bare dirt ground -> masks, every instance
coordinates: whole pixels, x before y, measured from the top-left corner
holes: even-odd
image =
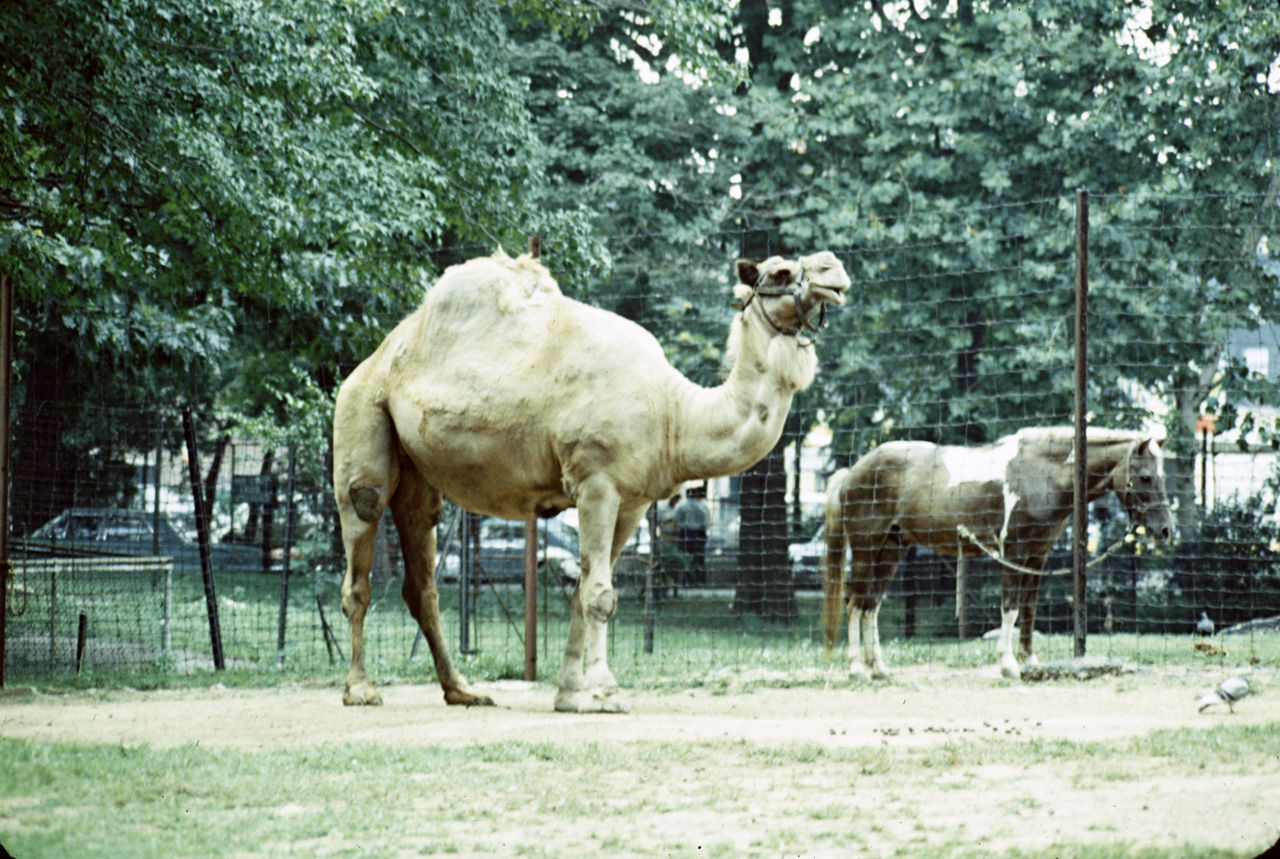
[[[899,669],[891,683],[854,686],[833,670],[826,687],[772,688],[781,679],[737,673],[725,682],[681,692],[628,691],[629,716],[554,714],[550,685],[512,682],[475,684],[496,698],[498,707],[466,709],[446,707],[433,684],[384,687],[384,707],[344,708],[337,689],[201,690],[59,694],[9,694],[0,699],[0,737],[62,742],[259,749],[342,743],[461,747],[517,741],[553,745],[621,744],[641,750],[663,744],[705,746],[730,741],[758,747],[878,750],[885,765],[859,769],[847,755],[810,755],[787,767],[756,769],[739,756],[721,766],[700,764],[696,775],[680,764],[632,775],[657,795],[684,796],[691,776],[706,785],[730,786],[730,808],[699,810],[695,797],[683,820],[667,819],[662,828],[684,826],[732,851],[751,852],[769,827],[788,826],[798,843],[829,844],[823,834],[839,824],[815,809],[843,806],[863,824],[858,849],[798,850],[788,855],[873,855],[905,848],[912,856],[957,843],[997,855],[1014,848],[1034,853],[1056,844],[1125,845],[1175,850],[1181,856],[1216,847],[1244,856],[1257,855],[1280,839],[1280,758],[1202,764],[1132,751],[1127,743],[1160,730],[1249,724],[1280,730],[1280,675],[1271,667],[1249,674],[1255,693],[1229,713],[1224,706],[1197,713],[1197,695],[1227,675],[1225,670],[1155,669],[1087,681],[1011,684],[999,681],[994,668],[973,670],[920,666]],[[619,821],[633,845],[662,843],[652,821]],[[1107,755],[1047,752],[1055,741],[1106,744]],[[992,744],[1034,744],[1040,751],[1023,757],[980,753]],[[555,838],[546,818],[511,824]]]

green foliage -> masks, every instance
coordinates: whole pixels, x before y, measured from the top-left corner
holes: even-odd
[[[1228,329],[1277,315],[1280,293],[1254,262],[1258,238],[1275,230],[1277,102],[1267,83],[1280,30],[1280,13],[1256,4],[1234,3],[1225,8],[1156,3],[1146,27],[1140,5],[1085,1],[1007,5],[848,5],[822,0],[787,3],[777,26],[759,26],[747,104],[755,132],[744,169],[743,197],[755,222],[773,225],[784,245],[849,248],[852,302],[863,341],[841,355],[826,396],[842,404],[837,422],[879,437],[921,432],[938,440],[987,440],[1029,420],[1066,416],[1070,401],[1069,316],[1073,234],[1071,193],[1082,187],[1093,191],[1093,328],[1089,402],[1113,424],[1132,423],[1143,409],[1117,383],[1123,375],[1157,392],[1187,420],[1208,393]]]
[[[1191,539],[1183,539],[1177,547],[1173,580],[1194,616],[1204,608],[1221,628],[1239,622],[1280,614],[1280,526],[1275,517],[1280,473],[1273,473],[1263,491],[1243,499],[1221,500],[1203,514],[1198,533]]]

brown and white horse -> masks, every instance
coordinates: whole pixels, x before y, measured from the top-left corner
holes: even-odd
[[[1013,629],[1019,626],[1022,660],[1033,665],[1032,636],[1041,572],[1051,547],[1065,529],[1071,513],[1074,494],[1074,432],[1071,428],[1027,428],[987,446],[969,448],[899,440],[881,445],[830,479],[826,507],[823,620],[825,645],[830,653],[838,633],[842,584],[848,608],[848,654],[851,676],[888,677],[878,636],[877,617],[882,599],[910,544],[921,544],[943,555],[964,557],[984,554],[984,547],[1006,563],[1002,583],[1002,626],[997,650],[1003,675],[1020,678],[1020,667],[1013,651]],[[1165,493],[1163,451],[1149,435],[1090,427],[1086,435],[1089,503],[1113,490],[1127,511],[1133,527],[1142,526],[1155,540],[1169,541],[1175,528]],[[846,551],[852,561],[847,582],[843,570]]]

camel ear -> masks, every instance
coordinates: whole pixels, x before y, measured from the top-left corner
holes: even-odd
[[[736,265],[737,276],[740,284],[744,284],[749,287],[755,287],[758,282],[760,273],[758,264],[752,260],[746,259],[738,259]]]
[[[851,282],[840,260],[831,251],[823,251],[812,255],[800,257],[804,267],[807,281],[812,285],[837,289],[850,287]]]

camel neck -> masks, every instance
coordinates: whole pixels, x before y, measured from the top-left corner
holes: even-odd
[[[680,408],[673,410],[670,441],[677,458],[673,469],[679,482],[736,474],[759,461],[773,448],[781,434],[795,392],[811,383],[816,366],[811,347],[799,347],[794,337],[772,335],[757,322],[748,319],[729,348],[737,354],[726,382],[714,388],[703,388],[686,381],[679,397]]]

